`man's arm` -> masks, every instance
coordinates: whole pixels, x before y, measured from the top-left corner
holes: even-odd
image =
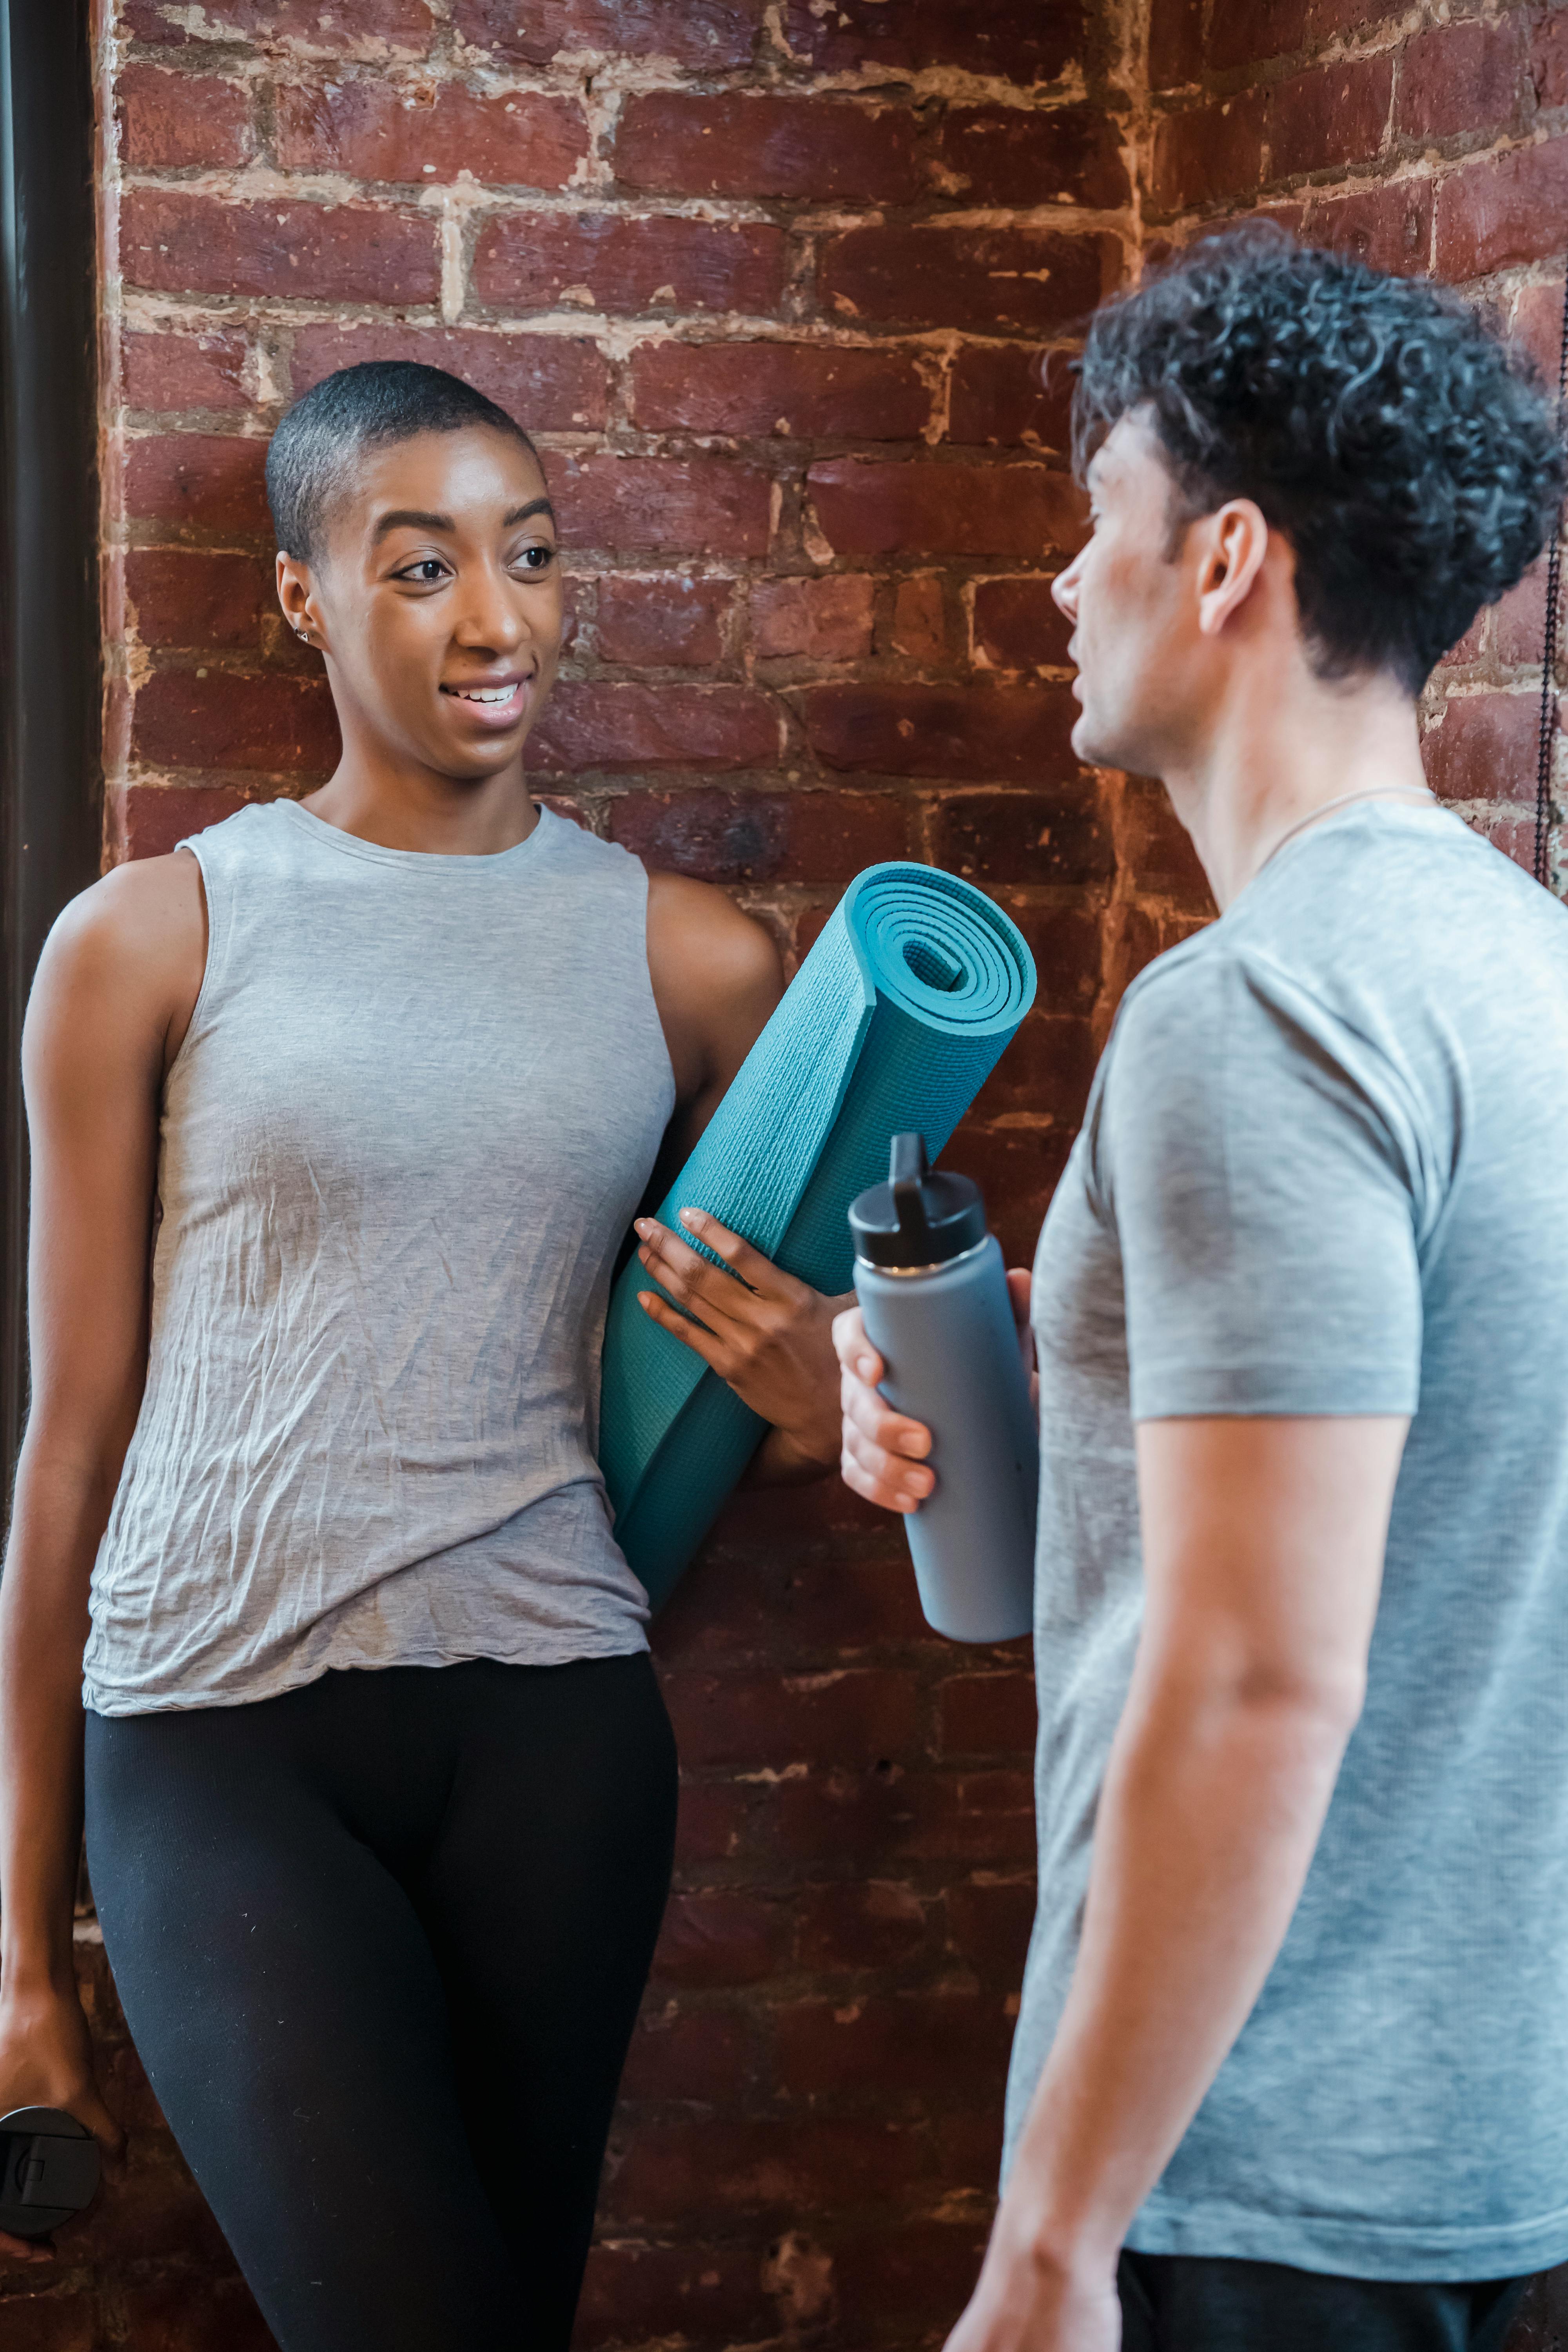
[[[949,2352],[1110,2352],[1121,2340],[1113,2277],[1124,2233],[1173,2154],[1259,1994],[1297,1905],[1363,1696],[1392,1499],[1408,1423],[1393,1417],[1209,1417],[1144,1422],[1136,1435],[1146,1587],[1144,1628],[1098,1813],[1082,1944],[1066,2009],[1035,2096],[974,2298],[949,2342]]]

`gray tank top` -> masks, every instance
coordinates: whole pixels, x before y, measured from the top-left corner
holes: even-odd
[[[210,926],[206,969],[188,1034],[168,1076],[162,1120],[150,1360],[144,1399],[93,1575],[84,1698],[102,1715],[257,1701],[337,1669],[489,1659],[551,1664],[645,1649],[646,1596],[617,1549],[595,1455],[599,1354],[610,1275],[674,1106],[674,1083],[646,961],[647,878],[636,858],[546,811],[527,840],[497,856],[433,856],[367,845],[285,801],[248,808],[184,844],[201,864]]]

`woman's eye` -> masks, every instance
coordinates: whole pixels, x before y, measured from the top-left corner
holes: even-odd
[[[397,576],[423,584],[429,584],[441,579],[447,568],[438,558],[419,559]]]
[[[540,573],[546,570],[554,560],[556,550],[545,545],[534,545],[524,549],[513,561],[526,570]]]

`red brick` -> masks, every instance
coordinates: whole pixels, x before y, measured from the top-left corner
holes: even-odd
[[[235,409],[250,405],[243,377],[249,349],[244,335],[210,330],[186,335],[164,327],[155,331],[126,331],[121,347],[124,399],[131,409],[159,412]]]
[[[1033,1259],[1043,1221],[1072,1141],[1072,1129],[1058,1125],[1047,1130],[995,1129],[965,1124],[949,1144],[942,1164],[972,1177],[979,1185],[990,1209],[991,1222],[1009,1266],[1027,1267]],[[977,1843],[971,1858],[974,1864],[999,1858],[1003,1841],[998,1837],[996,1853],[982,1853]]]
[[[616,132],[614,167],[618,180],[635,188],[675,193],[805,198],[825,202],[853,198],[896,204],[912,202],[920,192],[913,113],[848,100],[742,94],[704,95],[662,90],[628,99]]]
[[[128,190],[121,209],[121,259],[127,283],[156,290],[404,303],[434,302],[440,291],[438,226],[432,215],[363,205],[326,205],[273,199],[242,202],[172,189],[142,188]]]
[[[1014,2026],[1002,1996],[954,1991],[868,1999],[845,2004],[814,2000],[786,2004],[775,2013],[776,2090],[789,2096],[840,2095],[856,2092],[878,2095],[881,2105],[896,2111],[902,2104],[935,2095],[979,2105],[1000,2094]]]
[[[801,656],[822,660],[850,660],[865,656],[871,649],[874,582],[854,574],[831,574],[815,578],[784,578],[758,582],[752,593],[755,650],[765,657]]]
[[[1305,225],[1305,242],[1350,254],[1373,268],[1394,273],[1426,273],[1430,250],[1433,186],[1431,179],[1419,176],[1328,198],[1314,196]]]
[[[792,2219],[804,2212],[833,2213],[846,2202],[847,2184],[872,2180],[879,2198],[910,2187],[931,2171],[931,2151],[925,2135],[872,2121],[805,2117],[737,2122],[716,2120],[646,2126],[614,2151],[603,2204],[617,2225],[632,2221],[667,2228],[694,2221],[708,2227],[720,2214],[768,2213]]]
[[[184,2277],[124,2287],[121,2292],[128,2342],[138,2352],[275,2352],[275,2341],[243,2280],[237,2277],[212,2282]]]
[[[1501,598],[1494,609],[1494,645],[1497,659],[1506,666],[1533,665],[1539,669],[1543,651],[1545,614],[1546,563],[1544,557],[1539,559],[1518,584]],[[1563,612],[1560,594],[1558,643],[1560,657],[1563,647]]]
[[[1524,803],[1534,802],[1539,740],[1540,700],[1537,691],[1448,697],[1441,723],[1423,737],[1422,751],[1430,788],[1446,800]]]
[[[1446,176],[1439,184],[1436,201],[1436,267],[1439,277],[1460,281],[1513,265],[1558,256],[1562,249],[1561,224],[1568,208],[1568,137],[1482,159]]]
[[[784,1945],[785,1924],[780,1903],[719,1888],[674,1893],[669,1899],[651,1973],[656,1982],[709,1989],[752,1985],[773,1974]]]
[[[796,1761],[847,1763],[878,1760],[905,1752],[917,1738],[918,1713],[914,1684],[904,1673],[855,1668],[805,1675],[736,1673],[708,1675],[681,1670],[667,1674],[662,1685],[686,1767],[721,1764],[782,1767]]]
[[[1162,211],[1178,211],[1252,192],[1261,180],[1268,109],[1266,93],[1247,91],[1224,100],[1159,116],[1155,128],[1152,171],[1152,197]]]
[[[1163,787],[1149,780],[1131,779],[1122,792],[1121,857],[1124,867],[1140,891],[1175,899],[1195,912],[1213,913],[1209,886],[1188,832],[1176,817]]]
[[[1553,110],[1568,103],[1568,24],[1560,6],[1546,5],[1532,10],[1529,61],[1531,81],[1538,108]]]
[[[783,293],[784,232],[770,224],[727,225],[678,215],[640,217],[612,214],[530,213],[497,215],[482,226],[476,247],[472,278],[475,293],[482,302],[506,307],[554,309],[586,293],[590,306],[609,311],[637,312],[664,309],[763,313],[776,310]]]
[[[682,1786],[677,1859],[680,1869],[690,1870],[710,1863],[733,1861],[749,1842],[755,1816],[766,1801],[758,1790],[719,1783],[692,1783],[689,1780]]]
[[[909,1885],[894,1881],[874,1880],[826,1885],[804,1889],[796,1900],[797,1936],[796,1957],[800,1967],[810,1970],[886,1969],[908,1961],[926,1946],[929,1933],[928,1906]]]
[[[823,531],[837,552],[859,555],[889,553],[1040,556],[1052,549],[1073,550],[1081,542],[1086,508],[1082,493],[1068,474],[1038,465],[981,466],[869,461],[847,457],[832,459],[810,467],[806,486]]]
[[[1296,77],[1269,89],[1268,109],[1268,174],[1275,181],[1352,162],[1363,165],[1381,148],[1388,121],[1393,87],[1393,58],[1386,56],[1342,62]]]
[[[1036,1732],[1035,1684],[1031,1674],[977,1672],[952,1675],[939,1685],[936,1693],[939,1752],[944,1756],[994,1754],[1011,1751],[1032,1753]]]
[[[1032,1777],[1019,1770],[964,1773],[837,1772],[786,1782],[776,1790],[768,1848],[781,1855],[816,1862],[829,1853],[839,1865],[874,1874],[900,1862],[958,1860],[967,1868],[999,1863],[1034,1861],[1036,1836]],[[1008,1151],[1017,1159],[1026,1148],[1044,1165],[1048,1155],[1033,1135],[1025,1148],[1016,1137],[1000,1139],[1005,1150],[954,1157],[952,1145],[943,1161],[964,1172],[992,1173]],[[1028,1217],[1049,1190],[1044,1183],[1026,1199],[1023,1214]],[[1010,1263],[1027,1262],[1026,1249],[1009,1248]],[[1032,1218],[1037,1238],[1043,1209]]]
[[[174,0],[126,0],[120,13],[123,30],[140,39],[177,47],[208,41],[290,45],[317,54],[384,59],[389,48],[396,55],[417,57],[426,54],[435,26],[426,0],[353,0],[353,8],[329,13],[319,0],[222,0],[221,7],[196,13],[204,30],[190,31],[191,8]]]
[[[742,687],[593,682],[559,684],[530,740],[530,764],[543,772],[622,772],[663,766],[708,771],[773,766],[777,762],[779,730],[773,704],[768,697]]]
[[[933,849],[937,862],[977,881],[1045,885],[1082,884],[1108,878],[1115,867],[1109,823],[1093,779],[1078,779],[1053,789],[1015,793],[973,793],[945,796],[933,812]],[[995,693],[1023,695],[1027,689],[996,689]],[[1038,773],[1021,761],[1020,773]]]
[[[1054,201],[1111,208],[1127,200],[1128,185],[1115,124],[1100,107],[1075,105],[1045,110],[1002,106],[951,107],[944,112],[926,156],[926,167],[935,190],[967,205],[1026,208]]]
[[[367,361],[406,358],[448,370],[492,398],[527,429],[542,432],[597,429],[606,421],[608,364],[596,345],[585,338],[373,323],[341,326],[334,324],[297,330],[289,365],[293,397],[335,370]]]
[[[1399,52],[1395,131],[1398,135],[1420,139],[1439,139],[1485,129],[1489,134],[1512,126],[1520,108],[1523,67],[1522,11],[1493,24],[1476,18],[1458,25],[1437,26],[1412,37]]]
[[[575,100],[531,91],[484,97],[458,83],[397,85],[373,69],[362,77],[283,85],[278,91],[277,156],[284,168],[344,172],[371,182],[427,184],[455,181],[464,170],[486,184],[554,190],[565,187],[590,145],[585,118]]]
[[[687,459],[625,457],[602,452],[552,461],[550,478],[563,535],[575,549],[650,550],[697,556],[754,556],[765,552],[769,534],[771,479],[763,471],[720,457]]]
[[[688,574],[666,574],[651,579],[605,573],[597,584],[596,643],[600,656],[606,661],[648,667],[712,665],[722,658],[722,625],[733,593],[728,581],[696,579]]]
[[[1053,601],[1051,575],[1026,575],[979,581],[974,584],[972,622],[973,657],[978,667],[1006,671],[1066,667],[1072,625]]]
[[[847,2342],[867,2342],[875,2327],[885,2340],[900,2343],[913,2340],[909,2332],[888,2336],[889,2329],[928,2332],[938,2344],[958,2322],[972,2293],[987,2236],[988,2209],[981,2209],[987,2218],[926,2220],[861,2232],[834,2247],[835,2272],[840,2282],[837,2312]]]
[[[753,2068],[752,2033],[746,2011],[729,2007],[677,2008],[675,2001],[655,1995],[633,2038],[621,2082],[624,2099],[718,2102],[739,2097]]]
[[[259,645],[261,614],[276,608],[272,567],[249,556],[194,551],[138,549],[128,551],[125,561],[125,592],[134,609],[136,634],[142,644],[153,646],[256,647]]]
[[[575,2341],[586,2347],[610,2343],[641,2344],[668,2336],[673,2315],[683,2341],[702,2346],[755,2342],[776,2331],[776,2309],[761,2284],[755,2250],[715,2248],[704,2242],[657,2247],[637,2240],[610,2241],[601,2238],[590,2253],[578,2311]]]
[[[563,53],[594,49],[625,57],[658,56],[686,65],[716,69],[750,61],[759,11],[756,0],[532,0],[525,9],[515,0],[456,0],[452,14],[463,39],[500,60],[542,65]]]
[[[245,83],[213,77],[169,71],[153,65],[128,63],[120,71],[115,90],[123,162],[130,169],[240,166],[252,153],[250,90]]]
[[[1068,352],[1057,349],[1042,353],[1036,346],[969,345],[961,349],[952,365],[947,438],[952,443],[1024,446],[1065,452],[1069,443],[1072,380]]]
[[[1039,1005],[1028,1014],[1012,1044],[977,1097],[972,1115],[980,1123],[1020,1113],[1046,1118],[1074,1132],[1080,1124],[1099,1057],[1099,1042],[1091,1021],[1059,1016]]]
[[[0,2305],[0,2328],[7,2352],[96,2352],[108,2341],[96,2296],[68,2288],[57,2288],[47,2278],[37,2293],[20,2290],[7,2294]]]
[[[1150,25],[1148,68],[1152,89],[1162,90],[1197,80],[1203,68],[1202,0],[1152,0]]]
[[[815,687],[803,697],[807,738],[818,758],[836,770],[944,779],[1035,780],[1077,774],[1068,739],[1078,712],[1068,688],[1038,685],[887,685],[870,682]],[[937,862],[965,856],[984,873],[1009,881],[1062,880],[1062,858],[1072,863],[1072,880],[1088,879],[1089,824],[1098,844],[1099,814],[1066,819],[1059,793],[1044,796],[969,796],[948,803],[942,824],[952,852]],[[1098,846],[1092,870],[1100,872]]]
[[[1081,9],[1070,0],[988,0],[984,7],[956,7],[951,0],[901,0],[892,8],[882,0],[840,0],[826,10],[815,0],[785,0],[782,19],[788,49],[795,58],[837,72],[867,68],[908,71],[943,66],[1025,84],[1052,82],[1083,55],[1084,26]]]
[[[1030,227],[981,228],[918,225],[860,226],[824,240],[818,266],[818,296],[825,311],[842,320],[867,319],[996,332],[1010,327],[1047,333],[1084,319],[1113,281],[1121,249],[1110,237]]]
[[[136,692],[132,744],[139,759],[164,767],[327,774],[336,763],[341,745],[331,696],[324,678],[257,677],[210,669],[204,677],[186,670],[155,672]]]
[[[1205,60],[1212,69],[1222,71],[1285,55],[1306,46],[1317,46],[1384,15],[1384,0],[1247,0],[1247,5],[1237,5],[1231,4],[1212,11]]]
[[[637,423],[647,430],[680,430],[740,435],[851,436],[862,439],[906,440],[919,437],[931,414],[931,399],[911,356],[893,351],[771,341],[742,342],[658,343],[636,352],[632,364],[632,408]]]
[[[970,1963],[983,1984],[1012,1990],[1020,1984],[1036,1909],[1036,1891],[1033,1877],[1002,1879],[993,1876],[957,1885],[947,1889],[946,1907],[951,1940],[957,1952]]]
[[[658,1655],[698,1662],[736,1651],[784,1663],[825,1654],[839,1658],[891,1642],[903,1645],[935,1641],[920,1612],[908,1553],[899,1532],[874,1559],[852,1556],[844,1539],[781,1559],[779,1542],[784,1512],[844,1503],[841,1524],[881,1537],[872,1508],[831,1480],[809,1490],[755,1489],[732,1500],[727,1517],[739,1530],[744,1556],[715,1561],[710,1585],[701,1567],[692,1572],[658,1619]],[[831,906],[803,914],[797,926],[797,950],[804,954],[812,921],[819,930]],[[720,1835],[741,1834],[735,1824],[721,1818]],[[737,1848],[726,1844],[714,1858],[731,1858]]]
[[[1561,361],[1564,303],[1563,282],[1561,278],[1525,286],[1519,290],[1510,324],[1513,336],[1530,352],[1548,385],[1556,385]]]
[[[941,660],[945,651],[946,620],[943,587],[940,574],[927,573],[900,582],[896,592],[890,632],[892,652],[921,663]]]
[[[265,490],[266,442],[258,437],[173,435],[142,437],[130,442],[125,457],[125,501],[129,515],[220,530],[264,530],[269,522]]]

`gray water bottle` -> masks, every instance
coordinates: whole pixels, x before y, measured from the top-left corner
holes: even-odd
[[[904,1521],[924,1613],[935,1630],[956,1640],[994,1643],[1031,1631],[1039,1437],[997,1241],[987,1231],[980,1189],[962,1174],[928,1171],[923,1139],[907,1133],[892,1139],[889,1181],[861,1192],[847,1212],[856,1253],[855,1286],[868,1336],[886,1366],[880,1392],[894,1408],[931,1428],[935,1488]]]

